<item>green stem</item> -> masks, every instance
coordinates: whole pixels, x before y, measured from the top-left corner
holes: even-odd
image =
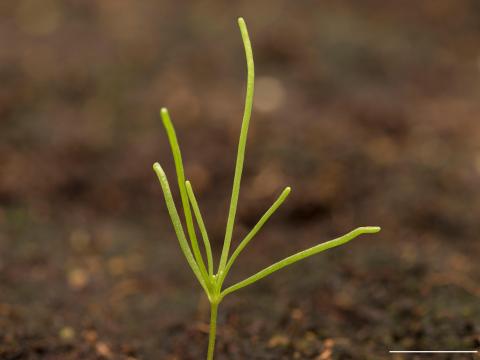
[[[218,303],[211,303],[210,329],[209,334],[209,338],[208,351],[207,360],[213,360],[214,356],[215,343],[216,335],[217,315],[218,311]]]

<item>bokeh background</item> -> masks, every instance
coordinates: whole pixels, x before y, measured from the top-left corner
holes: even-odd
[[[181,255],[151,164],[160,160],[174,185],[173,161],[158,114],[160,106],[168,106],[176,126],[188,176],[196,190],[217,256],[223,239],[242,112],[246,73],[244,54],[235,18],[245,16],[252,40],[256,64],[256,90],[234,244],[250,229],[286,184],[294,189],[289,199],[245,251],[232,272],[232,283],[283,257],[361,225],[381,225],[382,233],[364,237],[275,274],[223,301],[219,320],[218,359],[403,359],[387,354],[390,349],[475,350],[480,344],[479,194],[480,174],[480,3],[475,0],[400,1],[220,1],[88,0],[0,1],[0,320],[0,358],[5,359],[202,359],[207,339],[208,305]]]

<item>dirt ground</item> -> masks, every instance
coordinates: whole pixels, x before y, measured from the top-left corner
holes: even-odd
[[[234,283],[279,259],[363,225],[382,225],[381,234],[365,236],[277,273],[226,298],[220,306],[217,359],[476,359],[477,355],[404,356],[389,354],[389,350],[475,350],[480,348],[480,195],[480,54],[480,7],[478,1],[454,0],[389,2],[379,1],[277,1],[225,3],[218,1],[181,2],[153,1],[44,1],[21,0],[0,3],[0,142],[0,359],[204,359],[208,333],[208,304],[180,252],[151,164],[160,160],[174,185],[173,162],[157,112],[161,106],[168,106],[177,129],[187,173],[196,190],[217,257],[221,250],[243,104],[245,65],[235,16],[244,15],[250,30],[256,62],[256,97],[248,144],[234,244],[254,225],[285,185],[293,186],[292,195],[237,261],[229,283]]]

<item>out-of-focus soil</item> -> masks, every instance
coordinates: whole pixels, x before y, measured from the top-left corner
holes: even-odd
[[[479,68],[480,7],[476,1],[442,0],[431,2],[338,1],[334,2],[243,1],[235,4],[211,1],[181,4],[161,1],[64,2],[24,0],[0,4],[0,224],[0,359],[203,359],[208,333],[208,305],[180,253],[151,164],[158,159],[165,167],[172,185],[176,184],[170,150],[158,116],[159,106],[168,106],[176,126],[188,176],[196,190],[217,257],[221,250],[242,110],[245,63],[234,19],[240,14],[247,19],[254,48],[257,76],[255,105],[251,125],[234,244],[252,227],[285,185],[293,186],[291,196],[244,252],[232,272],[231,284],[283,257],[363,225],[382,225],[382,233],[364,237],[283,270],[225,299],[220,308],[217,359],[420,359],[389,354],[388,350],[474,350],[480,348],[479,187],[480,181]],[[435,359],[472,359],[474,355],[435,355]]]

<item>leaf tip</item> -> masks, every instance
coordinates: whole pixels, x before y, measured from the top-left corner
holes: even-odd
[[[372,233],[377,233],[381,231],[381,227],[377,226],[369,226],[365,227],[362,227],[362,232],[367,233],[374,234]]]
[[[168,114],[168,109],[166,107],[162,107],[160,111],[160,114],[163,116],[167,116]]]
[[[152,169],[156,172],[160,171],[162,170],[161,165],[157,162],[155,162],[152,167],[154,168]]]

